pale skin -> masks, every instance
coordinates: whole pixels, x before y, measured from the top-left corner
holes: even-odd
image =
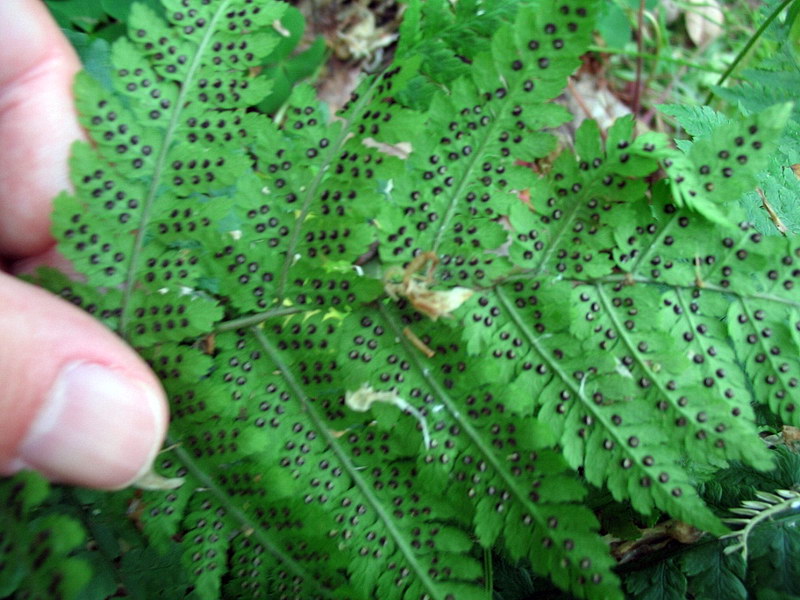
[[[76,119],[71,89],[73,76],[80,67],[77,57],[40,0],[1,0],[0,5],[0,237],[0,429],[0,474],[8,475],[21,468],[34,468],[54,480],[103,488],[120,488],[129,484],[151,465],[163,440],[167,421],[167,406],[160,384],[144,362],[116,335],[73,306],[48,293],[16,279],[12,274],[30,270],[41,264],[64,264],[55,251],[50,229],[51,199],[69,185],[67,161],[72,142],[84,136]]]

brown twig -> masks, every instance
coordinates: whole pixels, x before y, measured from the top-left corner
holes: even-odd
[[[767,199],[763,190],[759,187],[757,191],[762,201],[762,206],[767,212],[770,218],[780,233],[784,236],[788,236],[788,228],[783,223]]]
[[[637,34],[637,48],[636,71],[634,94],[632,101],[632,111],[635,119],[638,115],[640,108],[642,81],[643,49],[643,34],[644,22],[645,0],[640,0],[638,13]]]
[[[587,119],[595,119],[591,111],[591,110],[574,84],[573,80],[570,77],[567,82],[570,93],[580,108],[584,113]],[[600,134],[604,142],[606,139],[606,132],[600,127]]]
[[[404,327],[403,332],[404,336],[418,349],[429,358],[435,357],[435,352],[417,336],[408,327]]]

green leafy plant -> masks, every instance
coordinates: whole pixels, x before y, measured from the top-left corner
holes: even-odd
[[[0,591],[48,597],[106,597],[119,585],[134,597],[464,599],[493,597],[493,563],[527,565],[523,582],[546,580],[573,596],[605,600],[631,594],[647,593],[654,578],[675,580],[674,598],[688,589],[740,589],[743,565],[721,551],[727,530],[706,490],[713,475],[733,464],[758,474],[774,467],[776,452],[760,441],[756,410],[777,422],[798,427],[800,245],[768,219],[759,228],[748,221],[746,197],[771,168],[783,175],[791,163],[777,161],[785,128],[798,122],[792,105],[778,103],[735,118],[702,121],[692,142],[676,149],[662,133],[635,135],[633,119],[620,119],[603,136],[592,120],[578,128],[573,147],[557,154],[552,129],[572,119],[555,101],[591,41],[597,7],[591,0],[497,3],[491,28],[479,26],[482,2],[411,2],[395,61],[362,83],[340,115],[331,115],[309,86],[297,86],[273,118],[251,109],[274,90],[258,67],[282,40],[274,25],[287,8],[279,2],[164,0],[166,21],[144,4],[131,5],[128,36],[113,43],[109,87],[82,73],[76,83],[79,114],[92,141],[73,147],[73,191],[56,198],[53,222],[60,249],[86,281],[44,272],[41,283],[101,319],[139,350],[162,379],[173,409],[168,445],[155,463],[163,482],[114,494],[53,492],[27,473],[3,485]],[[600,505],[635,511],[640,526],[669,517],[698,532],[697,560],[669,558],[649,572],[618,569],[595,513]],[[11,557],[35,547],[48,556],[9,567]],[[170,582],[132,575],[143,569],[174,573]],[[723,566],[740,586],[713,587]],[[89,566],[107,583],[86,592]],[[686,129],[707,115],[687,111]],[[459,27],[475,38],[466,48]]]
[[[164,17],[164,8],[159,0],[46,0],[48,7],[77,52],[87,72],[103,84],[110,86],[110,42],[126,35],[129,16],[134,3],[144,4],[160,17]],[[279,34],[279,41],[268,54],[262,57],[261,67],[265,70],[264,75],[271,80],[271,92],[257,104],[260,111],[270,113],[278,110],[288,97],[294,85],[310,77],[321,66],[327,51],[325,41],[319,36],[300,52],[295,51],[305,31],[306,25],[304,15],[296,8],[287,4],[280,19],[271,24]]]

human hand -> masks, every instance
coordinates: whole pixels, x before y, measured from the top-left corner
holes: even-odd
[[[0,474],[9,474],[22,468],[33,468],[58,481],[111,489],[127,486],[150,466],[164,438],[167,421],[166,401],[158,382],[145,363],[113,333],[75,307],[0,270]],[[58,262],[49,231],[50,200],[68,185],[67,162],[70,144],[83,136],[76,119],[71,89],[73,77],[80,66],[75,53],[39,0],[0,0],[0,218],[0,265],[13,272]]]

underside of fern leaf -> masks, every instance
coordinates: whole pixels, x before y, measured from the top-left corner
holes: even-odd
[[[727,197],[748,191],[787,115],[781,107],[719,130],[683,155],[658,134],[633,135],[633,120],[619,120],[602,140],[593,121],[578,129],[574,148],[548,163],[556,138],[546,131],[571,118],[554,102],[590,41],[596,7],[590,0],[525,2],[513,22],[501,26],[458,77],[437,81],[408,42],[396,64],[363,82],[339,116],[331,115],[309,87],[299,87],[274,119],[248,109],[271,91],[258,66],[278,41],[282,3],[244,0],[165,1],[168,24],[140,4],[132,8],[129,37],[114,46],[111,90],[82,74],[76,86],[81,118],[92,140],[75,146],[72,165],[75,192],[58,197],[53,227],[61,249],[87,282],[71,284],[53,277],[51,287],[100,317],[140,350],[160,376],[173,404],[169,447],[155,465],[162,475],[186,480],[180,489],[143,492],[141,526],[157,548],[180,542],[182,559],[200,598],[489,599],[483,549],[496,548],[579,597],[621,598],[610,554],[587,505],[582,478],[646,514],[659,510],[717,535],[726,530],[697,495],[689,464],[719,467],[734,459],[765,469],[771,462],[757,435],[751,404],[762,403],[786,422],[797,424],[800,250],[795,240],[764,237],[741,219]],[[421,88],[432,90],[429,102],[403,102]],[[669,179],[647,178],[663,167]],[[541,161],[538,173],[519,165]]]

